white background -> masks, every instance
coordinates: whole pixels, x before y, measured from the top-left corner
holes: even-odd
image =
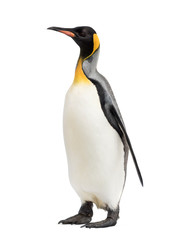
[[[7,0],[0,3],[0,132],[0,239],[36,240],[41,239],[93,239],[102,237],[106,239],[114,237],[121,240],[132,239],[175,239],[174,228],[175,202],[174,187],[175,179],[174,174],[175,164],[174,149],[175,121],[174,106],[175,102],[174,91],[175,69],[175,10],[174,1],[149,0],[145,1],[98,1],[36,0],[24,1],[20,0],[12,1]],[[130,156],[129,161],[127,183],[122,197],[120,218],[116,227],[105,229],[82,229],[78,226],[69,226],[57,225],[58,221],[77,213],[80,206],[80,200],[69,184],[62,130],[62,115],[65,93],[73,80],[75,67],[79,52],[78,46],[68,37],[62,34],[46,30],[49,26],[73,27],[82,25],[88,25],[93,27],[97,32],[101,42],[101,54],[99,60],[98,70],[108,79],[113,89],[120,108],[144,178],[144,189],[140,185]],[[94,207],[94,220],[101,220],[106,217],[106,213]]]

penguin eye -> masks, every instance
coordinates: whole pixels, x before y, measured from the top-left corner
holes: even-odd
[[[79,31],[79,36],[84,37],[86,37],[86,32],[85,31],[81,31],[80,33]]]
[[[80,37],[84,37],[83,38],[88,36],[88,31],[85,29],[79,29],[78,34]]]

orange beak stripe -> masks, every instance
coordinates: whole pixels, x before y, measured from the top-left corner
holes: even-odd
[[[75,37],[75,34],[69,31],[60,30],[60,32],[66,34],[66,35],[71,37]]]

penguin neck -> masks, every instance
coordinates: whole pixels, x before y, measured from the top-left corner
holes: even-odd
[[[75,72],[74,82],[72,83],[76,84],[79,83],[83,83],[90,84],[91,82],[89,78],[90,78],[90,75],[92,75],[96,72],[97,72],[96,68],[98,59],[100,44],[99,39],[97,35],[98,34],[93,34],[93,50],[91,54],[86,57],[82,57],[84,56],[82,49],[80,47],[80,55],[77,64]]]
[[[77,63],[77,64],[75,72],[74,81],[73,83],[75,84],[80,83],[84,83],[89,84],[92,82],[88,79],[92,77],[97,70],[96,69],[98,60],[99,52],[99,47],[93,54],[88,57],[83,59],[81,55],[81,52]]]
[[[77,64],[76,68],[75,73],[73,84],[77,84],[82,83],[89,84],[90,82],[89,80],[84,73],[82,66],[83,65],[83,61],[84,61],[80,54]]]

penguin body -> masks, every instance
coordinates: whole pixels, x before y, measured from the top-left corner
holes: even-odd
[[[91,201],[95,203],[97,207],[106,209],[108,207],[112,209],[116,209],[121,195],[125,179],[124,162],[124,150],[123,145],[117,132],[111,126],[108,122],[101,109],[97,91],[95,87],[92,83],[88,84],[84,83],[79,83],[77,84],[73,84],[69,90],[66,96],[64,110],[64,136],[68,162],[69,174],[70,182],[73,187],[79,196],[82,202]]]
[[[84,227],[93,228],[107,227],[115,225],[119,216],[119,204],[125,183],[128,154],[129,149],[133,158],[138,175],[143,186],[142,177],[136,160],[135,155],[120,112],[113,93],[108,82],[96,69],[99,53],[100,45],[98,37],[95,31],[89,27],[79,27],[71,29],[52,27],[49,29],[61,32],[71,37],[80,47],[80,56],[76,68],[74,80],[66,95],[64,109],[64,118],[63,122],[64,128],[64,137],[68,163],[69,177],[71,184],[81,199],[82,205],[77,215],[61,221],[59,223],[68,224],[85,224]],[[108,211],[107,218],[103,221],[94,223],[90,223],[93,214],[92,209],[93,202],[99,207]]]

